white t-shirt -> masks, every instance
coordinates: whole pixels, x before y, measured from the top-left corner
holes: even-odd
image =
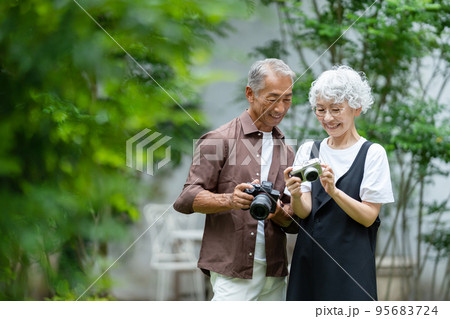
[[[267,180],[269,173],[270,167],[272,162],[273,150],[273,145],[272,132],[262,132],[263,136],[261,154],[261,162],[260,183]],[[261,261],[266,261],[265,244],[264,224],[264,220],[260,220],[258,223],[256,240],[255,253],[255,259]]]
[[[360,197],[362,201],[374,203],[382,203],[382,204],[394,202],[391,182],[389,165],[386,153],[382,146],[374,143],[369,147],[366,158],[363,177],[360,189]],[[328,137],[321,142],[319,158],[323,164],[327,164],[331,167],[335,175],[335,183],[346,173],[353,163],[361,147],[366,140],[365,138],[361,137],[358,142],[346,149],[334,149],[328,146]],[[314,142],[308,141],[300,146],[294,161],[294,169],[299,168],[303,162],[309,160],[312,147]],[[302,182],[301,187],[301,192],[311,192],[311,182]],[[286,187],[285,193],[290,194]]]

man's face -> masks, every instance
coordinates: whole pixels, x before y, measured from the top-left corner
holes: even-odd
[[[288,76],[279,76],[270,72],[265,79],[265,88],[259,91],[258,97],[249,86],[246,89],[246,96],[250,104],[249,113],[256,126],[260,131],[271,132],[273,128],[278,125],[284,117],[291,105],[292,95],[292,79]]]

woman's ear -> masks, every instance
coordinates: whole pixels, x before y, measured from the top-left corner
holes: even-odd
[[[356,108],[355,117],[358,117],[361,113],[362,111],[362,107],[361,107],[357,109]]]

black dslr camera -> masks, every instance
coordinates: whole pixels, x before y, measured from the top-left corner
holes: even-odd
[[[273,189],[273,183],[264,180],[261,184],[251,184],[253,187],[253,189],[245,189],[244,192],[254,196],[254,198],[250,206],[250,213],[253,218],[257,220],[263,220],[267,218],[269,214],[275,212],[277,205],[277,201],[280,195],[279,191]]]

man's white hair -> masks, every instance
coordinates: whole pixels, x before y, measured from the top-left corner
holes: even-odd
[[[338,66],[335,66],[330,70],[324,72],[311,84],[311,88],[309,92],[309,101],[313,109],[316,105],[318,98],[336,103],[340,103],[347,101],[350,107],[357,109],[362,108],[362,112],[364,113],[372,106],[374,102],[370,86],[364,73],[362,72],[357,72],[350,67],[345,65]]]
[[[268,59],[257,61],[252,65],[248,74],[248,81],[247,86],[249,86],[257,97],[259,94],[260,90],[264,89],[265,85],[265,77],[271,72],[272,72],[279,76],[289,76],[294,84],[295,74],[290,68],[290,67],[281,60],[273,58],[268,58]]]

